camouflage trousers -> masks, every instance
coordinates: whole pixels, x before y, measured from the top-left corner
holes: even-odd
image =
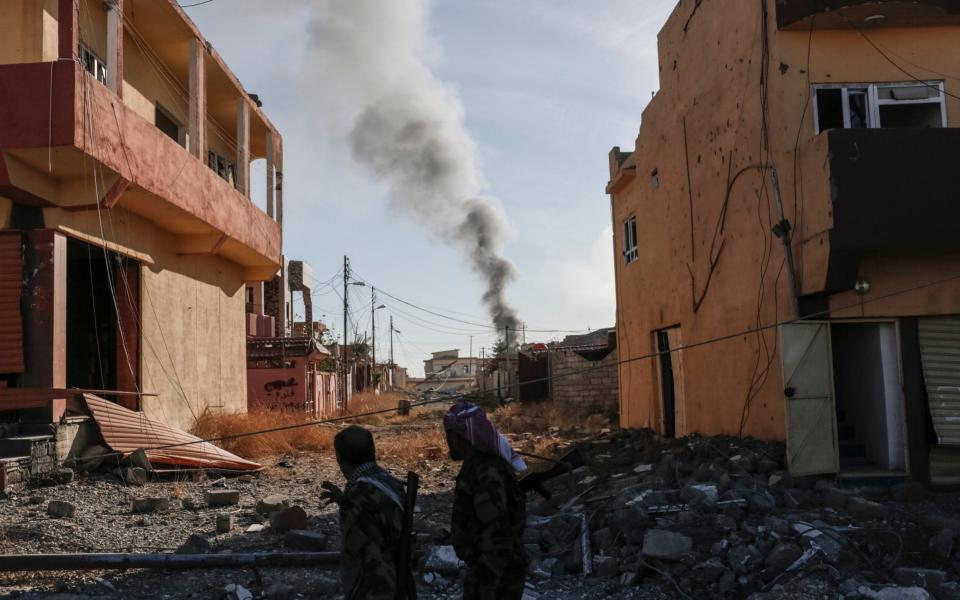
[[[498,575],[486,569],[478,567],[469,568],[464,584],[463,600],[522,600],[526,575],[526,562],[521,559],[514,562],[502,573]]]

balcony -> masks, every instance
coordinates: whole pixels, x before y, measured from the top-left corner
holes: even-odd
[[[0,135],[0,194],[18,205],[64,209],[44,212],[43,224],[81,238],[90,236],[91,210],[120,208],[172,235],[173,250],[180,255],[216,254],[245,268],[247,280],[271,280],[279,265],[282,211],[282,139],[260,109],[258,99],[248,93],[175,2],[165,0],[143,4],[89,0],[36,3],[14,0],[0,9],[0,16],[31,41],[22,51],[0,50]],[[263,211],[251,199],[250,163],[257,158],[266,161],[266,181],[254,188],[266,190]]]
[[[956,197],[960,184],[960,169],[956,166],[960,152],[960,129],[929,128],[925,129],[833,129],[813,138],[803,150],[805,196],[803,238],[805,259],[804,294],[851,290],[857,278],[860,260],[868,255],[906,256],[960,254],[960,237],[956,233],[956,225],[960,220],[960,204]]]
[[[960,24],[960,2],[954,0],[777,0],[777,27],[787,30],[809,30],[812,18],[814,29],[847,29],[852,26],[887,27],[941,26]]]

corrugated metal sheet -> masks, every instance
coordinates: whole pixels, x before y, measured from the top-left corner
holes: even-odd
[[[924,377],[933,424],[941,445],[960,445],[960,317],[944,317],[918,319],[919,339]]]
[[[22,319],[20,307],[22,283],[22,241],[20,231],[5,231],[0,233],[0,374],[18,374],[24,371]]]
[[[107,445],[115,451],[128,454],[142,448],[152,463],[200,468],[239,470],[251,471],[261,469],[261,465],[248,461],[181,430],[148,419],[141,413],[133,411],[93,395],[84,394],[85,401]],[[161,447],[175,445],[172,449]]]

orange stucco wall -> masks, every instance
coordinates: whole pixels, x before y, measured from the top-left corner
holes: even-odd
[[[729,335],[724,341],[687,349],[673,358],[681,373],[677,433],[744,434],[779,440],[785,436],[783,386],[775,327],[756,333],[734,334],[792,318],[783,246],[769,231],[778,220],[771,176],[752,166],[772,163],[778,172],[785,214],[794,227],[794,253],[802,295],[823,290],[829,253],[828,233],[832,225],[830,185],[824,136],[814,135],[810,83],[887,82],[910,80],[854,30],[777,31],[774,1],[768,0],[769,73],[761,86],[763,22],[760,3],[752,0],[704,0],[695,11],[695,0],[682,0],[659,34],[661,88],[644,111],[634,152],[620,166],[613,160],[610,184],[618,301],[618,342],[622,360],[635,359],[620,366],[622,425],[635,427],[662,426],[657,361],[646,357],[655,351],[654,331],[679,325],[684,347]],[[960,73],[960,28],[956,27],[871,28],[869,39],[912,62],[943,73]],[[863,266],[876,282],[867,299],[926,277],[937,279],[948,266],[960,272],[958,258],[867,261]],[[960,286],[921,290],[885,303],[878,302],[862,314],[960,314]],[[623,220],[636,215],[640,257],[627,266],[621,253]],[[960,126],[960,100],[947,98],[948,121]],[[833,308],[850,305],[853,295],[840,294],[830,300]],[[960,96],[960,80],[946,79],[946,92]],[[693,299],[702,295],[709,279],[709,286],[698,311],[693,311]],[[766,120],[761,105],[763,86],[767,91]],[[930,71],[919,71],[919,76],[942,80]],[[764,120],[769,144],[763,144]],[[711,259],[717,264],[710,279]]]

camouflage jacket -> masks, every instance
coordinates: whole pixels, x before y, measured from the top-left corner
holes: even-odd
[[[464,462],[456,482],[451,528],[451,537],[457,555],[472,568],[480,568],[494,576],[500,576],[508,566],[525,560],[521,540],[526,521],[525,495],[520,488],[513,468],[500,457],[477,453]]]
[[[397,556],[403,525],[403,485],[375,463],[371,462],[358,467],[348,482],[344,492],[344,500],[340,508],[341,542],[341,577],[344,594],[347,600],[394,600],[397,595]]]

